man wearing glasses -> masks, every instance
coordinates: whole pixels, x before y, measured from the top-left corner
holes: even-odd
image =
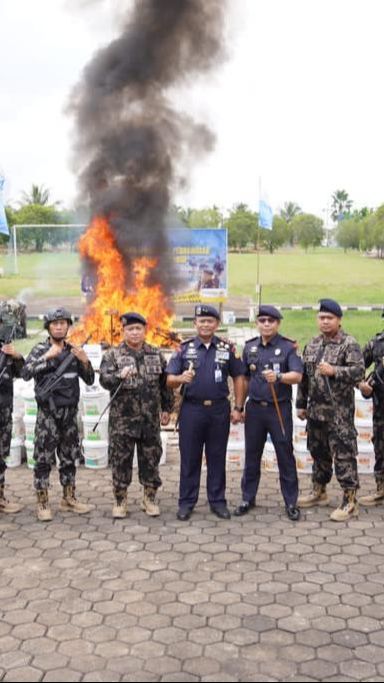
[[[260,469],[262,454],[269,433],[276,452],[279,471],[281,489],[288,518],[296,522],[300,517],[300,511],[297,506],[298,488],[298,480],[292,441],[293,428],[292,413],[292,385],[301,382],[303,367],[293,342],[279,334],[279,328],[282,315],[274,306],[261,305],[257,318],[257,324],[260,335],[247,341],[243,353],[243,360],[246,370],[245,393],[248,397],[245,414],[245,465],[241,483],[243,499],[233,513],[237,516],[245,515],[254,507],[260,479]]]

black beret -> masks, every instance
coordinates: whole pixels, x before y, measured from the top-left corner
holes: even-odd
[[[340,306],[335,300],[329,299],[321,299],[319,301],[320,305],[319,312],[327,312],[340,318],[344,315]]]
[[[275,307],[271,305],[260,305],[257,317],[266,316],[268,316],[274,318],[280,321],[283,317],[279,310]]]
[[[125,326],[138,323],[144,325],[144,327],[147,323],[146,319],[141,315],[139,313],[133,312],[128,312],[123,314],[120,318],[120,320],[123,326]]]
[[[195,317],[213,317],[217,319],[218,320],[220,320],[220,315],[216,308],[210,305],[204,304],[200,304],[195,307]]]

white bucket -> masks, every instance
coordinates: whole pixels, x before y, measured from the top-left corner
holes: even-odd
[[[23,417],[23,421],[25,430],[25,436],[26,442],[29,442],[33,444],[35,436],[36,415],[26,415]]]
[[[364,444],[360,443],[358,446],[358,453],[357,457],[358,471],[361,474],[365,474],[372,473],[374,470],[375,458],[373,446],[372,444]]]
[[[373,409],[373,404],[372,399],[364,399],[361,393],[358,389],[355,389],[355,417],[357,420],[362,419],[372,419]]]
[[[85,463],[85,468],[96,469],[106,468],[108,465],[108,445],[107,441],[92,441],[84,439],[82,443],[83,447]]]
[[[264,467],[266,471],[278,472],[277,460],[275,450],[272,442],[268,439],[265,444],[263,455]]]
[[[244,423],[240,423],[236,424],[231,424],[230,426],[229,437],[229,443],[239,444],[243,444],[245,439],[244,432]]]
[[[228,442],[226,456],[226,468],[229,470],[238,470],[242,471],[244,467],[245,457],[245,442]]]
[[[355,422],[355,426],[358,434],[357,436],[358,444],[358,448],[360,443],[370,443],[372,438],[372,419],[356,419]]]
[[[99,415],[86,415],[82,417],[84,439],[90,441],[108,441],[108,416],[104,415],[100,421],[95,431],[93,429],[99,419]]]
[[[313,458],[308,450],[306,444],[299,442],[294,444],[294,453],[296,461],[296,465],[298,473],[312,473]]]
[[[103,390],[92,390],[94,391],[85,392],[82,396],[83,411],[84,415],[92,416],[96,416],[100,415],[108,403],[109,399],[109,393]]]
[[[307,441],[306,422],[298,419],[294,419],[293,426],[293,441],[294,445],[297,444],[303,444],[306,448]]]
[[[5,460],[7,467],[12,468],[17,467],[21,465],[21,454],[23,442],[21,438],[12,438],[10,448],[10,452],[9,456]]]
[[[26,452],[27,458],[27,465],[29,469],[34,469],[35,464],[35,460],[33,459],[34,447],[34,442],[32,441],[25,441]]]
[[[103,354],[102,349],[100,344],[86,344],[82,347],[95,370],[100,369],[100,366]]]
[[[13,412],[12,421],[12,439],[22,438],[24,435],[23,415]]]
[[[34,393],[33,395],[28,392],[28,394],[24,394],[23,401],[24,399],[24,405],[25,415],[28,416],[36,416],[37,414],[38,407],[35,398]]]

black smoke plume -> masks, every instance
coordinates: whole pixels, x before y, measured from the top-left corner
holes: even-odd
[[[83,78],[74,91],[70,106],[76,120],[75,160],[82,198],[89,202],[92,215],[104,215],[108,217],[115,233],[118,246],[128,265],[133,255],[157,256],[158,262],[157,272],[152,273],[153,280],[160,281],[169,294],[174,284],[170,260],[167,248],[166,223],[173,192],[186,183],[186,172],[192,159],[213,148],[214,135],[204,124],[195,122],[188,114],[177,111],[169,96],[170,90],[186,84],[193,84],[193,80],[211,69],[224,58],[223,31],[225,4],[224,0],[136,0],[127,12],[121,34],[110,44],[99,51],[85,68]]]

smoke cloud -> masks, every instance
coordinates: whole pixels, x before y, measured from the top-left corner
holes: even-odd
[[[167,250],[166,223],[173,193],[185,184],[190,163],[214,146],[214,134],[202,123],[196,122],[187,114],[176,110],[169,93],[180,85],[192,83],[195,78],[211,70],[224,59],[223,32],[225,5],[224,0],[137,0],[127,3],[120,35],[107,46],[99,51],[85,68],[81,82],[75,88],[71,99],[70,110],[76,121],[75,163],[82,199],[89,202],[92,215],[100,214],[108,217],[115,233],[117,243],[127,262],[135,255],[144,253],[158,258],[157,272],[152,275],[170,292],[174,284]]]

